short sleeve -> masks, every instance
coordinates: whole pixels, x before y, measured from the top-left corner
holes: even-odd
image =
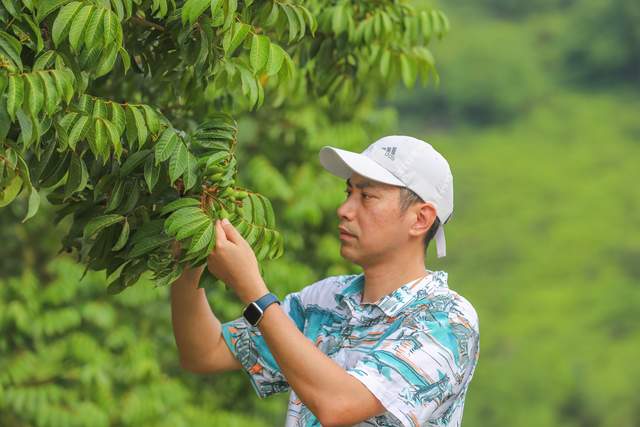
[[[222,324],[222,335],[229,348],[248,374],[252,385],[259,397],[263,398],[273,394],[289,390],[290,386],[286,380],[258,328],[251,325],[242,316],[234,320]],[[301,332],[304,330],[305,316],[300,294],[296,292],[287,295],[282,302],[283,311],[291,318]]]
[[[399,327],[380,342],[380,344],[365,355],[351,368],[347,369],[347,373],[358,379],[376,396],[383,406],[401,422],[403,426],[414,427],[426,425],[430,419],[439,418],[439,413],[444,413],[453,401],[463,395],[465,379],[465,360],[469,339],[474,340],[474,332],[470,329],[467,334],[458,327],[444,320],[431,322],[427,325],[410,322]]]

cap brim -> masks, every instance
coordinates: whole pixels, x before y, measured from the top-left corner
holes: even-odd
[[[361,154],[348,151],[328,146],[324,146],[319,153],[320,162],[325,169],[331,173],[344,179],[349,179],[353,171],[362,176],[375,181],[392,185],[401,186],[406,185],[390,172],[368,157]]]

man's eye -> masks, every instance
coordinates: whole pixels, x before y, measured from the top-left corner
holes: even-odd
[[[367,199],[372,197],[371,196],[371,195],[367,193],[362,193],[363,198]]]

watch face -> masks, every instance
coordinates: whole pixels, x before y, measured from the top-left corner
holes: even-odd
[[[246,308],[244,312],[244,316],[250,324],[255,325],[255,324],[260,318],[262,314],[262,312],[257,306],[255,303],[250,303]]]

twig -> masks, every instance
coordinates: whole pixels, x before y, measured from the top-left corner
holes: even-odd
[[[140,24],[144,26],[150,27],[159,31],[165,31],[165,28],[160,25],[146,20],[137,16],[132,16],[130,19],[135,21]]]

